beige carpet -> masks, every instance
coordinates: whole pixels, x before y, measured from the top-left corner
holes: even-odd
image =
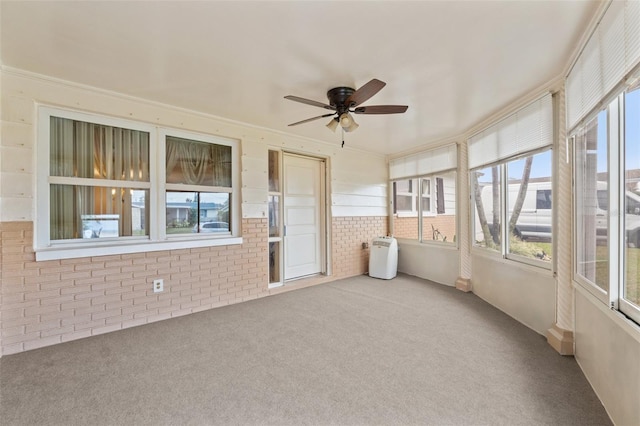
[[[361,276],[166,321],[0,358],[0,424],[5,425],[41,424],[64,425],[259,424],[432,425],[611,425],[603,408],[572,357],[560,357],[543,338],[471,294],[403,275],[388,281]]]

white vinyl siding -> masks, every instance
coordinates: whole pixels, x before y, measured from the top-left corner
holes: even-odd
[[[331,209],[333,217],[364,216],[388,216],[387,191],[387,171],[384,157],[377,154],[341,149],[330,159],[331,173],[330,179],[331,197]]]
[[[445,207],[445,211],[443,214],[451,215],[455,215],[456,209],[456,186],[455,179],[444,177],[443,180],[443,185],[445,202],[444,203]]]

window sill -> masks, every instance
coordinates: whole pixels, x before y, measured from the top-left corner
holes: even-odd
[[[491,248],[475,245],[473,245],[470,251],[472,255],[478,255],[483,257],[492,259],[497,260],[504,260],[504,258],[499,250],[495,250]]]
[[[419,241],[415,239],[411,239],[399,237],[395,237],[398,241],[399,246],[401,244],[409,246],[424,247],[432,247],[440,249],[445,249],[458,250],[457,243],[453,242],[446,242],[435,240],[427,240]]]
[[[403,212],[398,212],[394,213],[394,217],[401,218],[417,218],[419,213],[415,212],[401,211]]]
[[[505,259],[524,264],[534,267],[543,269],[552,270],[552,260],[546,261],[534,258],[527,257],[512,253],[506,255]]]
[[[573,287],[588,301],[614,322],[618,327],[626,332],[630,336],[640,343],[640,325],[628,318],[622,313],[616,310],[610,308],[597,297],[583,284],[574,280],[573,283]]]
[[[546,262],[538,261],[511,254],[505,257],[499,252],[491,249],[475,246],[471,250],[471,255],[481,258],[489,259],[502,264],[519,267],[519,268],[526,269],[533,272],[542,274],[546,276],[553,273],[551,269],[551,262]]]
[[[415,212],[396,212],[395,214],[394,212],[394,217],[399,218],[417,218],[419,213]],[[434,218],[438,216],[438,214],[430,212],[423,212],[423,218]]]
[[[41,261],[90,257],[112,255],[171,250],[206,247],[232,245],[238,245],[243,243],[243,237],[230,237],[226,238],[206,239],[191,239],[159,241],[139,241],[128,243],[118,242],[87,246],[83,244],[62,247],[60,246],[36,249],[36,261]]]

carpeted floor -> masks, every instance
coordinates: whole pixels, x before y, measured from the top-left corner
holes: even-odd
[[[539,335],[472,295],[420,279],[401,275],[389,281],[360,276],[196,314],[1,358],[0,363],[0,425],[46,424],[57,425],[267,424],[288,425],[312,424],[381,425],[605,425],[612,423],[572,357],[561,357]]]

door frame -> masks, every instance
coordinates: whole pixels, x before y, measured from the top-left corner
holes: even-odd
[[[329,157],[310,155],[306,153],[287,150],[281,150],[282,162],[283,196],[281,216],[284,221],[283,211],[285,202],[284,187],[287,178],[284,171],[285,156],[289,156],[302,158],[310,160],[319,161],[320,165],[320,174],[319,178],[320,190],[320,227],[319,234],[321,238],[320,250],[321,254],[321,270],[319,275],[323,276],[327,276],[331,275],[331,257],[329,248],[331,247],[331,236],[329,218],[331,218],[330,206],[328,194],[329,186]],[[301,279],[309,278],[311,276],[305,276],[286,279],[284,276],[284,268],[283,271],[282,281],[284,285],[297,281]],[[283,237],[281,250],[283,264],[285,253],[284,245],[286,243]]]

